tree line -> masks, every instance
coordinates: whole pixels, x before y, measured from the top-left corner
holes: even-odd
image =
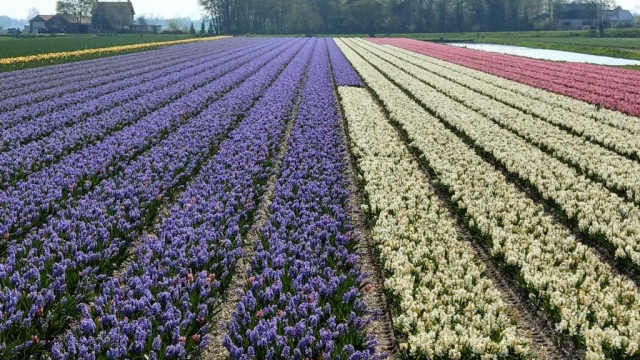
[[[251,33],[264,34],[308,34],[321,33],[330,34],[369,33],[455,32],[478,31],[517,31],[553,28],[554,8],[566,1],[558,0],[197,0],[210,18],[216,33],[239,34]],[[584,0],[585,3],[596,3],[601,9],[613,7],[613,0]]]

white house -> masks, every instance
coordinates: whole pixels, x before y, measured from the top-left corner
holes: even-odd
[[[629,27],[633,25],[634,21],[634,17],[629,10],[624,10],[620,7],[617,8],[608,12],[609,20],[612,26],[621,23],[625,25],[623,26]]]
[[[50,19],[54,17],[54,15],[38,15],[36,16],[30,20],[30,33],[37,34],[46,29],[46,22],[50,20]]]

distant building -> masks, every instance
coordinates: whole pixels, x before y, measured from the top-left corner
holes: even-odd
[[[142,23],[142,24],[136,21],[134,21],[130,26],[129,28],[134,32],[143,33],[152,33],[156,34],[161,32],[162,28],[162,25],[151,25],[146,23]]]
[[[576,3],[566,4],[562,3],[554,7],[554,17],[556,30],[579,30],[585,28],[594,27],[599,25],[598,17],[597,4],[595,3]]]
[[[41,33],[42,32],[46,32],[46,25],[47,21],[54,17],[54,15],[38,15],[36,16],[30,20],[30,33],[35,34]]]
[[[623,26],[628,27],[633,26],[634,18],[630,11],[624,10],[619,6],[613,10],[607,10],[602,12],[602,17],[599,16],[597,5],[594,1],[589,3],[572,3],[568,4],[562,3],[554,7],[554,12],[555,26],[556,30],[578,30],[593,27],[597,27],[602,23],[605,27],[616,26]]]
[[[634,22],[634,17],[629,10],[624,10],[619,6],[613,10],[607,11],[607,15],[610,26],[614,26],[621,25],[625,27],[629,27],[633,26]]]
[[[132,4],[130,0],[123,2],[107,2],[99,1],[95,3],[91,12],[91,20],[92,26],[95,31],[113,31],[128,28],[134,23],[134,18],[135,12]]]
[[[87,33],[90,28],[91,22],[88,17],[83,17],[79,22],[77,16],[69,14],[58,14],[54,15],[38,15],[30,20],[29,32],[33,34],[44,33]]]

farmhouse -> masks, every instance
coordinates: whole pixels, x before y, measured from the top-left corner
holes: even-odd
[[[629,27],[633,26],[634,21],[634,17],[629,10],[624,10],[619,6],[615,9],[607,12],[607,16],[611,26],[618,26],[620,25],[624,27]]]
[[[91,24],[91,20],[85,16],[78,20],[78,16],[70,14],[57,14],[55,15],[38,15],[30,20],[29,32],[35,34],[46,32],[53,33],[58,33],[62,32],[67,33],[87,33]]]
[[[55,15],[38,15],[36,16],[30,20],[30,32],[35,34],[46,31],[46,25],[47,21],[51,19]]]
[[[633,26],[634,18],[629,10],[624,10],[619,6],[612,10],[608,10],[602,11],[602,15],[600,19],[596,3],[571,3],[569,4],[559,4],[554,8],[556,23],[556,30],[579,30],[587,27],[598,26],[602,23],[603,27],[620,26],[628,27]]]
[[[130,0],[123,2],[107,2],[99,1],[95,3],[91,13],[91,21],[94,31],[105,31],[118,30],[124,28],[129,28],[134,22],[134,18],[135,12],[132,4]]]
[[[555,7],[556,30],[579,30],[585,27],[597,26],[599,24],[597,6],[595,3],[573,3],[569,4],[560,4]]]

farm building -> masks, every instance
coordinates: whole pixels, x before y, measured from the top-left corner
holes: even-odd
[[[46,25],[47,21],[51,19],[54,15],[38,15],[36,16],[30,20],[30,32],[35,34],[46,31]]]
[[[607,10],[601,11],[601,18],[599,15],[598,8],[596,3],[571,3],[569,4],[558,4],[554,9],[556,22],[555,23],[556,30],[579,30],[588,27],[597,27],[602,23],[604,27],[619,26],[629,27],[633,25],[634,18],[629,10],[624,10],[619,6],[612,10]]]
[[[130,27],[134,22],[135,11],[130,0],[125,2],[104,2],[100,1],[96,2],[91,12],[91,21],[94,31],[106,31],[117,30]]]
[[[66,14],[57,14],[55,15],[38,15],[30,20],[29,32],[35,34],[46,32],[52,33],[84,33],[88,32],[92,21],[86,17],[82,17],[80,20],[76,15]]]
[[[629,27],[633,26],[634,21],[634,17],[632,13],[628,10],[624,10],[620,7],[617,7],[616,9],[608,11],[607,14],[610,25],[613,26],[621,25],[625,27]]]
[[[556,30],[579,30],[585,27],[597,26],[599,25],[598,18],[597,4],[593,3],[573,3],[569,4],[559,4],[554,8],[556,24]]]

